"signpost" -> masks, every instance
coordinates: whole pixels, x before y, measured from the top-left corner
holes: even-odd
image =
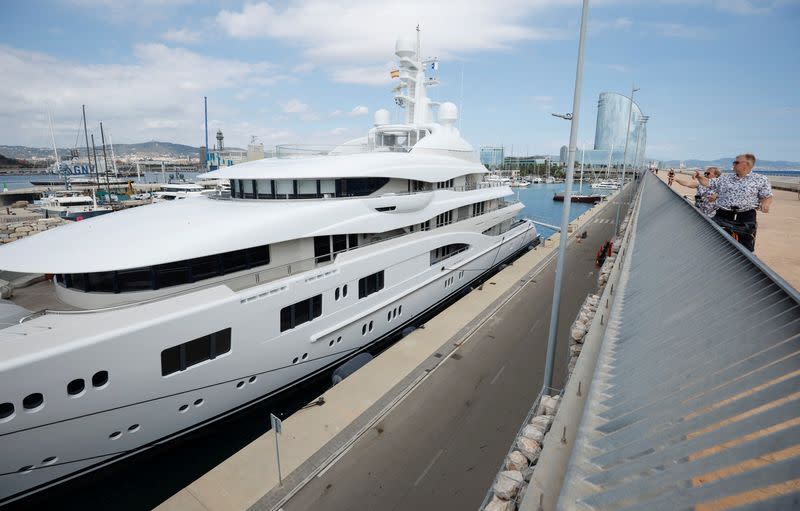
[[[282,423],[280,419],[271,413],[270,415],[271,423],[271,427],[275,434],[276,449],[277,463],[279,482],[279,486],[282,486],[282,478],[280,464],[279,447],[278,440],[278,436],[282,431]]]

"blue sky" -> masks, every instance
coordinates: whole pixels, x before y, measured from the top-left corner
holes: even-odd
[[[430,96],[460,104],[462,133],[473,145],[502,145],[515,154],[555,154],[569,139],[569,125],[549,113],[571,111],[581,2],[577,0],[408,1],[401,2],[296,0],[243,2],[239,0],[32,0],[6,3],[0,25],[0,66],[3,78],[0,97],[0,145],[49,146],[46,109],[53,111],[57,144],[63,148],[76,145],[82,104],[86,104],[90,129],[100,135],[96,125],[101,120],[116,144],[160,140],[200,146],[203,142],[203,95],[209,97],[209,131],[224,130],[227,145],[245,147],[253,134],[267,145],[299,143],[333,144],[362,135],[372,125],[372,115],[379,107],[394,110],[390,92],[394,42],[400,36],[413,37],[417,22],[422,28],[423,54],[439,56],[441,85]],[[800,0],[596,0],[591,3],[578,145],[593,146],[597,96],[605,90],[628,94],[633,83],[641,89],[635,97],[649,119],[647,156],[658,159],[714,158],[752,151],[761,159],[800,160]]]

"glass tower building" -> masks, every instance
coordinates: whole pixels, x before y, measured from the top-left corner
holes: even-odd
[[[593,149],[587,149],[577,148],[576,159],[576,165],[583,161],[587,164],[607,166],[610,158],[611,165],[622,165],[625,154],[626,137],[628,146],[626,162],[630,166],[644,163],[646,147],[646,125],[645,118],[639,106],[628,97],[617,93],[605,92],[599,95],[594,145]],[[565,145],[561,151],[561,159],[565,164],[568,159],[568,149]],[[630,108],[630,134],[628,138],[628,120]]]
[[[482,164],[486,165],[490,168],[496,169],[501,167],[504,161],[504,147],[486,146],[480,146],[480,160]]]

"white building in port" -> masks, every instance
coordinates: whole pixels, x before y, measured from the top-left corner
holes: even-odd
[[[365,137],[344,144],[324,157],[286,159],[270,158],[224,167],[206,176],[231,180],[231,192],[126,210],[61,227],[0,247],[0,269],[55,274],[55,281],[45,284],[63,306],[34,312],[4,303],[0,352],[0,504],[127,457],[247,407],[336,365],[401,329],[539,239],[531,221],[516,219],[523,206],[510,200],[511,188],[482,181],[486,169],[455,127],[458,112],[452,103],[437,104],[427,97],[427,88],[435,84],[419,57],[419,42],[398,41],[399,79],[393,99],[406,110],[406,122],[392,125],[388,110],[376,111],[375,124]]]

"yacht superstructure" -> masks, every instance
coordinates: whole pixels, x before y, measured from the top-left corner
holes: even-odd
[[[367,136],[341,145],[329,155],[310,158],[257,160],[210,172],[203,177],[230,180],[231,192],[134,208],[72,224],[0,247],[0,269],[55,274],[52,288],[63,309],[30,312],[9,306],[0,338],[0,504],[131,455],[263,400],[343,361],[392,334],[538,240],[532,221],[515,218],[524,206],[506,199],[514,194],[508,185],[482,181],[486,169],[456,128],[457,110],[454,104],[430,102],[425,89],[433,84],[413,42],[398,41],[399,85],[394,89],[395,102],[406,109],[405,123],[392,123],[388,110],[379,110]]]

